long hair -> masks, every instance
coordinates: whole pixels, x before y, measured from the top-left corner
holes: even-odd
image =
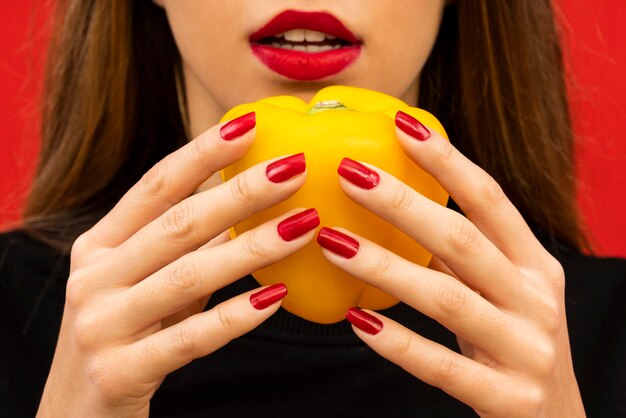
[[[59,0],[53,24],[44,91],[42,127],[42,149],[38,167],[25,209],[23,228],[32,235],[66,253],[75,238],[96,223],[152,165],[188,141],[185,91],[180,56],[163,10],[150,1]],[[493,176],[533,228],[572,247],[585,248],[587,244],[577,209],[573,157],[573,140],[560,45],[550,0],[462,0],[446,6],[439,36],[421,75],[418,105],[435,114],[447,129],[453,142],[469,157]]]

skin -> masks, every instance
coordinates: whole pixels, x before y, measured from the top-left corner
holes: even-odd
[[[278,222],[306,208],[295,209],[230,241],[224,232],[233,224],[292,195],[306,182],[306,172],[280,183],[270,182],[265,175],[266,161],[221,185],[214,174],[244,154],[254,140],[255,128],[232,141],[223,141],[216,124],[222,114],[235,105],[285,93],[308,101],[317,90],[330,84],[346,84],[378,90],[415,104],[419,74],[437,36],[444,0],[357,0],[308,2],[245,0],[162,0],[157,3],[165,9],[183,59],[194,140],[155,165],[98,224],[77,239],[72,251],[65,310],[56,353],[37,416],[148,416],[150,399],[167,374],[213,351],[254,328],[278,310],[280,302],[258,311],[249,303],[250,292],[235,297],[206,312],[201,311],[211,293],[245,275],[296,252],[316,236],[313,230],[288,243],[277,234]],[[434,254],[430,268],[417,266],[339,226],[329,225],[359,240],[359,252],[350,260],[323,249],[326,259],[349,273],[397,297],[443,324],[457,335],[462,355],[420,336],[378,313],[367,311],[384,323],[381,331],[373,336],[353,326],[355,333],[374,350],[421,380],[440,388],[470,406],[482,417],[580,417],[584,412],[572,366],[564,309],[564,274],[560,264],[545,251],[495,181],[435,133],[425,141],[417,141],[398,129],[397,138],[409,157],[438,180],[467,214],[467,218],[433,203],[381,169],[369,165],[382,179],[372,190],[362,189],[339,177],[342,190],[356,202],[400,228]],[[246,38],[274,15],[288,8],[331,11],[363,40],[362,57],[345,71],[320,82],[296,83],[268,70],[250,52]]]

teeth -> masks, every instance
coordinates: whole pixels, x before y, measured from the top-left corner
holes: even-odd
[[[296,29],[285,32],[284,35],[286,41],[295,42],[303,42],[305,39],[305,30],[303,29]]]
[[[304,42],[305,40],[308,42],[322,42],[326,39],[336,39],[336,37],[322,32],[312,30],[302,29],[295,29],[274,36],[279,37],[284,37],[285,40],[291,42]]]
[[[318,31],[309,30],[305,30],[305,40],[308,42],[321,42],[325,40],[326,34]]]
[[[335,46],[325,45],[321,46],[315,45],[301,45],[283,44],[276,42],[272,42],[271,46],[279,48],[287,49],[291,49],[299,51],[308,52],[322,52],[335,49],[341,48],[341,45],[333,45]]]
[[[305,29],[294,29],[274,36],[279,40],[272,42],[271,46],[280,48],[306,52],[322,52],[340,48],[343,46],[339,44],[335,45],[294,45],[294,43],[313,42],[317,43],[322,42],[326,39],[335,39],[337,37],[317,31]]]

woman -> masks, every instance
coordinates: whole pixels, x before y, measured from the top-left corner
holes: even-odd
[[[2,236],[2,296],[8,346],[3,346],[5,403],[12,416],[37,412],[39,416],[316,416],[514,416],[576,417],[588,415],[615,416],[624,410],[624,371],[618,367],[626,342],[618,323],[624,312],[617,301],[624,296],[624,262],[580,255],[588,246],[575,208],[571,134],[561,59],[550,3],[545,0],[496,2],[427,0],[326,2],[280,2],[169,0],[110,2],[59,0],[47,81],[41,160],[21,229]],[[305,182],[306,169],[295,156],[263,162],[222,185],[213,174],[243,155],[256,136],[254,113],[218,125],[219,116],[236,104],[287,93],[307,100],[321,87],[333,84],[355,85],[381,91],[433,112],[448,130],[453,146],[409,115],[396,115],[397,137],[407,155],[444,185],[459,208],[437,207],[376,166],[349,161],[338,168],[341,187],[351,199],[398,226],[435,255],[429,269],[417,266],[341,227],[322,229],[316,238],[328,260],[349,273],[402,299],[403,303],[379,313],[351,308],[345,321],[331,325],[312,324],[279,308],[287,289],[281,284],[260,289],[248,274],[293,253],[316,237],[316,212],[300,207],[231,241],[223,232],[231,225],[294,194]],[[321,59],[320,32],[340,29],[335,16],[349,33],[324,39],[342,58],[329,63]],[[281,61],[287,53],[271,49],[305,48],[304,65]],[[261,28],[276,16],[270,35],[257,40]],[[271,177],[269,165],[289,172],[279,180]]]

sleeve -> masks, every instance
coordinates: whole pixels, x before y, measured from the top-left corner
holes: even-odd
[[[64,301],[64,292],[67,261],[51,250],[17,232],[0,234],[0,398],[2,402],[0,416],[5,417],[35,416],[52,359],[60,325]]]
[[[566,310],[574,367],[581,393],[588,417],[626,417],[626,260],[614,258],[597,258],[578,254],[565,256],[560,259],[566,274]]]

